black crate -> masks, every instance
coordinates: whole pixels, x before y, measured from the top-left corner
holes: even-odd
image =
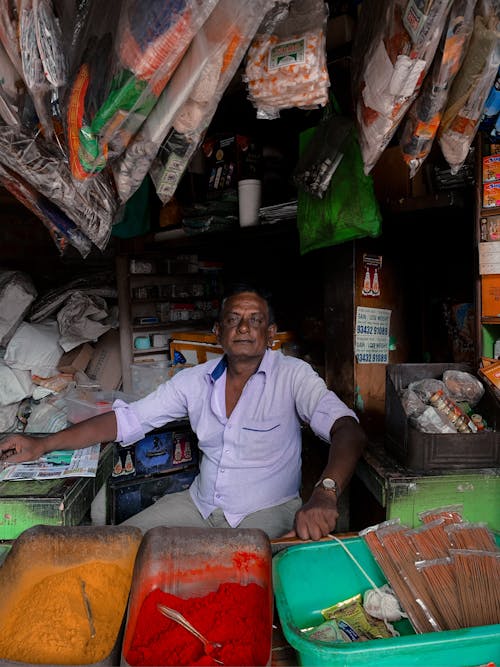
[[[400,394],[410,383],[428,378],[441,379],[445,370],[457,370],[474,373],[469,365],[462,363],[433,363],[429,364],[389,364],[386,368],[386,404],[385,427],[385,447],[397,461],[411,469],[421,471],[460,469],[476,469],[500,466],[500,435],[497,431],[497,427],[500,422],[499,405],[488,386],[485,386],[485,394],[474,410],[485,417],[488,426],[494,430],[468,434],[464,433],[440,434],[426,433],[419,431],[409,422],[401,401]]]
[[[123,480],[119,481],[112,478],[108,479],[107,492],[107,522],[111,524],[119,524],[144,509],[150,506],[160,498],[167,494],[185,490],[190,486],[198,472],[198,466],[193,466],[165,474],[146,478]]]
[[[197,437],[191,429],[188,421],[184,420],[168,424],[147,434],[144,438],[129,446],[124,447],[115,442],[112,478],[121,480],[149,476],[179,470],[198,463],[198,456]]]

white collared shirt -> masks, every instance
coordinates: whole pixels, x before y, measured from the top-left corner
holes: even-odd
[[[308,363],[280,352],[267,350],[257,371],[247,382],[231,415],[226,417],[225,402],[226,359],[217,359],[182,370],[146,397],[129,404],[117,399],[113,405],[118,425],[117,441],[127,445],[141,439],[150,431],[174,420],[188,417],[202,453],[199,472],[190,489],[191,496],[203,517],[207,518],[215,508],[221,508],[229,524],[235,527],[247,514],[288,501],[298,495],[301,481],[301,422],[307,423],[318,437],[329,443],[331,428],[336,419],[345,416],[358,417],[332,391],[328,390],[324,382]]]

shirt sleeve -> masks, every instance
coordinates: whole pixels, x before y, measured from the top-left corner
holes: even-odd
[[[128,404],[119,399],[114,402],[112,408],[114,410],[117,422],[117,441],[125,446],[136,442],[144,437],[149,431],[163,426],[170,421],[186,418],[188,412],[185,397],[176,376],[162,384],[154,391],[147,396],[143,398]],[[181,373],[187,373],[184,369]]]
[[[330,431],[336,420],[342,417],[349,416],[359,422],[356,413],[351,409],[332,391],[328,389],[324,381],[309,364],[303,362],[298,369],[294,379],[296,408],[301,419],[309,424],[314,433],[326,442],[330,442]]]

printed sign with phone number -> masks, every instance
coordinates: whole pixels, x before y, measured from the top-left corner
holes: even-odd
[[[356,313],[355,342],[355,352],[358,363],[388,363],[390,319],[391,311],[386,309],[358,307]]]

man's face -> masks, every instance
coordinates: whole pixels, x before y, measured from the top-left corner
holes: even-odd
[[[219,343],[230,358],[252,359],[250,358],[260,359],[271,344],[276,333],[276,325],[269,325],[269,313],[266,301],[256,294],[251,292],[242,292],[227,299],[224,304],[220,320],[215,326],[215,331]]]

